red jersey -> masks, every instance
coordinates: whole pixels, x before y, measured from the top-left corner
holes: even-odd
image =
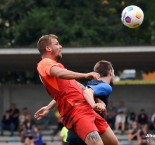
[[[62,116],[68,112],[74,104],[79,102],[83,102],[85,101],[82,90],[81,89],[78,85],[76,81],[77,80],[67,80],[58,78],[50,75],[50,71],[51,67],[56,66],[60,67],[65,69],[63,65],[62,64],[50,59],[46,58],[44,59],[42,59],[38,64],[37,69],[43,84],[44,84],[45,87],[50,96],[56,101],[57,107],[60,114]]]

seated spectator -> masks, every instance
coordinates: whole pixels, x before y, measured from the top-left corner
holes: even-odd
[[[37,127],[34,127],[33,132],[33,140],[35,145],[43,145],[42,135],[39,131]]]
[[[155,113],[154,113],[151,118],[149,129],[154,135],[155,132]]]
[[[148,118],[147,114],[146,114],[144,109],[141,109],[139,115],[138,113],[138,117],[137,120],[140,125],[147,124],[148,124]]]
[[[62,145],[67,145],[66,141],[67,139],[68,134],[68,130],[64,125],[58,135],[59,136],[59,140],[64,144]]]
[[[31,122],[27,122],[27,123],[24,129],[24,141],[25,145],[34,145],[33,136],[33,128],[32,124],[29,123]]]
[[[111,128],[114,129],[115,127],[115,120],[117,112],[117,111],[116,107],[114,107],[112,102],[110,101],[107,107],[106,119]]]
[[[133,121],[134,122],[137,120],[136,115],[134,112],[131,112],[128,117],[127,120],[128,127],[129,129],[132,128]]]
[[[128,140],[131,145],[132,143],[133,140],[137,140],[138,136],[137,138],[138,134],[138,125],[136,121],[133,121],[132,124],[132,128],[128,130]]]
[[[123,112],[123,113],[125,116],[125,130],[127,125],[127,124],[128,110],[126,106],[125,107],[125,103],[122,99],[119,103],[119,106],[117,110],[117,113],[122,112]]]
[[[24,123],[26,119],[26,117],[29,113],[27,106],[26,108],[25,106],[22,110],[20,116],[19,114],[19,118],[20,124],[24,124]]]
[[[24,142],[24,132],[25,124],[24,123],[26,122],[26,118],[29,113],[27,106],[26,108],[25,106],[22,110],[22,111],[19,117],[19,121],[20,123],[19,128],[19,132],[21,140],[21,142]]]
[[[31,141],[33,137],[33,132],[34,124],[35,124],[33,120],[32,119],[31,113],[30,115],[29,113],[26,117],[26,121],[24,122],[24,126],[23,137],[25,142],[29,142],[32,143],[32,141]]]
[[[14,125],[13,120],[11,114],[9,110],[7,110],[1,121],[0,128],[1,131],[1,135],[3,135],[3,131],[5,130],[9,130],[11,134],[12,137],[14,133]]]
[[[116,133],[118,133],[120,127],[121,130],[121,133],[124,133],[125,129],[125,120],[126,118],[124,112],[120,112],[116,115],[115,128]]]
[[[151,118],[151,122],[154,122],[155,120],[155,113],[154,113]]]
[[[16,128],[13,128],[17,131],[19,128],[19,113],[20,113],[18,108],[17,108],[15,103],[12,103],[9,110],[11,114],[13,120],[14,126]]]
[[[149,127],[149,129],[154,135],[155,131],[155,119],[152,123],[152,120]]]
[[[147,124],[142,124],[141,127],[141,129],[139,130],[137,135],[138,139],[138,145],[150,145],[150,141],[151,140],[147,139],[147,137],[146,137],[148,133],[148,129]]]

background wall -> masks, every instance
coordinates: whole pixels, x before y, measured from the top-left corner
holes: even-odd
[[[155,85],[115,85],[113,88],[113,92],[110,97],[113,102],[114,105],[118,106],[120,101],[123,100],[125,102],[125,106],[128,108],[129,112],[134,111],[135,113],[139,113],[139,110],[143,108],[148,115],[149,116],[151,116],[155,111]]]
[[[51,99],[47,93],[43,85],[24,85],[20,86],[19,85],[15,86],[1,86],[0,89],[0,116],[1,118],[3,114],[9,107],[11,102],[12,103],[16,103],[18,108],[21,110],[24,107],[28,107],[30,111],[32,114],[38,109],[43,106],[47,104]],[[115,85],[113,88],[113,92],[110,97],[113,102],[114,106],[119,107],[119,103],[122,99],[124,101],[127,108],[128,108],[129,112],[134,111],[137,113],[139,113],[140,108],[144,108],[149,117],[155,112],[155,85]]]

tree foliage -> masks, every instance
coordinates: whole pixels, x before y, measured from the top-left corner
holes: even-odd
[[[35,46],[37,41],[40,36],[46,34],[53,33],[59,36],[59,40],[63,43],[64,46],[72,47],[83,46],[100,46],[125,45],[153,45],[155,42],[155,28],[154,15],[153,13],[155,5],[152,0],[148,2],[144,0],[134,1],[136,0],[125,1],[127,0],[91,0],[87,1],[81,0],[40,0],[29,0],[25,1],[21,0],[2,0],[2,4],[0,6],[0,47],[19,47],[23,46],[26,47]],[[132,4],[140,6],[143,10],[145,15],[144,23],[139,28],[135,29],[130,29],[124,26],[121,22],[121,12],[124,7]],[[152,4],[149,2],[152,1]]]

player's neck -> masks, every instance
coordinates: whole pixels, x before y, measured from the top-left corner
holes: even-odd
[[[54,55],[53,55],[46,53],[47,54],[42,55],[42,59],[47,58],[52,60],[57,61],[57,60]]]
[[[100,77],[99,80],[104,82],[108,84],[110,84],[110,80],[111,81],[109,77]]]

